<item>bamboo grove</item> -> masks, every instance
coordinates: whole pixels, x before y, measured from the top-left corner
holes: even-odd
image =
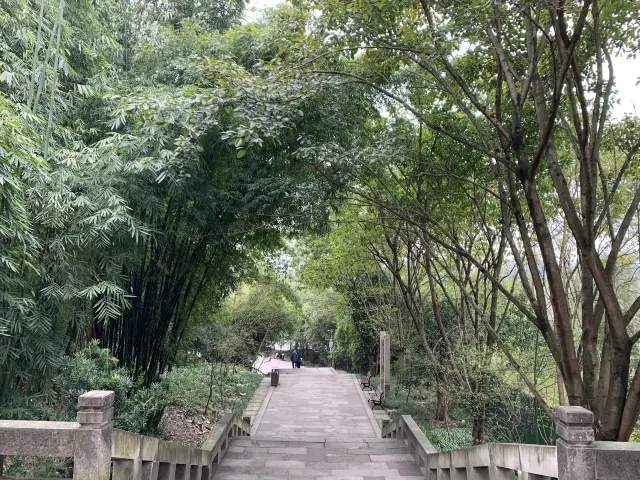
[[[280,75],[268,62],[277,55],[277,45],[266,27],[238,26],[245,2],[81,2],[17,0],[3,3],[0,9],[0,102],[1,168],[0,273],[0,404],[9,404],[16,395],[55,395],[56,386],[49,382],[66,357],[96,338],[144,385],[151,385],[173,364],[195,303],[205,294],[213,304],[224,297],[251,266],[256,253],[279,247],[283,236],[322,224],[326,211],[320,206],[333,190],[292,155],[303,133],[321,143],[329,130],[329,121],[314,114],[317,108],[339,115],[340,105],[363,103],[345,101],[350,95]],[[345,125],[342,141],[349,142],[351,126]]]

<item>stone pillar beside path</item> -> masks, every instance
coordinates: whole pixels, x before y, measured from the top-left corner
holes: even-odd
[[[380,389],[386,397],[390,394],[391,388],[390,361],[390,335],[383,331],[380,334]]]
[[[79,396],[78,405],[77,422],[81,425],[76,434],[76,439],[73,480],[109,480],[111,471],[112,425],[112,416],[114,397],[114,391],[91,391]]]
[[[594,419],[592,412],[581,407],[565,406],[560,406],[555,409],[557,420],[556,429],[558,436],[557,443],[558,480],[596,480],[596,450],[593,445],[594,439],[593,423]]]

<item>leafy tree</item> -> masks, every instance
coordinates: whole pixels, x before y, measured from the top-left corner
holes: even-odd
[[[626,15],[638,6],[633,0],[610,3],[588,0],[572,5],[552,3],[475,2],[463,6],[451,1],[347,2],[320,0],[295,3],[303,7],[308,34],[301,34],[299,15],[292,18],[292,42],[304,41],[297,51],[307,60],[309,75],[334,75],[348,83],[368,86],[393,115],[410,116],[436,136],[468,151],[485,178],[478,183],[493,198],[497,221],[490,227],[501,244],[506,244],[526,301],[520,302],[469,245],[465,246],[431,208],[414,201],[415,217],[376,198],[384,211],[421,226],[425,239],[472,263],[520,312],[538,328],[562,375],[569,403],[588,407],[595,413],[599,439],[627,440],[640,412],[640,368],[631,369],[632,348],[640,336],[626,329],[640,307],[640,300],[623,305],[616,279],[628,239],[633,245],[630,229],[640,196],[631,167],[638,151],[637,127],[628,133],[632,140],[606,151],[605,131],[619,126],[609,124],[609,112],[614,90],[612,49],[637,52],[637,32]],[[577,281],[583,299],[576,313],[568,302],[568,291]],[[575,257],[580,278],[567,283],[567,271],[561,261]],[[567,236],[558,238],[553,233],[557,224],[566,225]],[[483,225],[482,215],[474,213],[470,225]],[[582,335],[573,335],[576,317],[581,324]],[[608,155],[624,159],[616,165],[609,165]],[[468,304],[481,309],[469,291]],[[402,185],[407,178],[400,174],[392,178]],[[478,180],[465,174],[464,182]],[[626,194],[620,184],[631,185]]]

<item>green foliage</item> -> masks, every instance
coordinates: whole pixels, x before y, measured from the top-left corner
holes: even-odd
[[[256,281],[243,285],[232,293],[221,305],[219,309],[206,311],[206,301],[201,305],[197,315],[202,316],[189,333],[190,348],[195,349],[210,361],[225,362],[250,366],[258,354],[270,348],[273,343],[290,337],[294,331],[298,316],[298,298],[287,285],[270,274],[257,276]]]
[[[442,425],[434,426],[428,410],[422,400],[421,402],[411,401],[407,402],[403,395],[396,395],[395,397],[385,398],[385,407],[391,410],[391,417],[402,415],[411,415],[433,446],[439,451],[443,451],[461,448],[467,448],[472,446],[470,429],[467,427],[462,427],[458,425]]]
[[[67,459],[33,459],[15,458],[11,464],[5,467],[6,469],[4,473],[8,476],[12,476],[22,478],[68,478],[72,475],[73,467]]]
[[[446,451],[458,449],[468,448],[472,446],[470,432],[468,428],[454,428],[447,429],[432,429],[425,432],[429,440],[438,451]]]
[[[151,433],[155,431],[167,403],[167,382],[163,381],[147,387],[141,387],[136,383],[129,370],[118,365],[118,359],[112,356],[109,350],[100,347],[99,342],[93,340],[86,349],[79,350],[72,358],[64,358],[60,371],[52,382],[56,387],[55,400],[43,403],[42,398],[26,396],[16,397],[0,410],[1,418],[59,421],[75,421],[78,397],[90,390],[110,390],[115,392],[113,425],[117,428],[139,433]]]
[[[318,226],[327,217],[323,202],[332,190],[294,154],[304,140],[336,141],[331,132],[336,118],[349,107],[322,83],[310,85],[272,59],[279,46],[266,25],[236,27],[246,2],[240,0],[100,3],[14,0],[0,4],[0,212],[0,406],[21,392],[54,394],[53,381],[66,356],[83,347],[95,335],[144,385],[151,386],[174,362],[196,305],[205,292],[214,307],[250,272],[257,253],[279,248],[282,236]],[[255,322],[253,340],[266,332]],[[331,111],[334,118],[318,115],[321,110]],[[351,141],[345,129],[339,142]],[[285,331],[291,319],[280,316]]]
[[[202,414],[207,406],[207,400],[209,396],[211,364],[204,364],[182,367],[172,370],[167,376],[168,386],[168,404],[177,406],[185,409],[192,414]],[[239,368],[237,371],[233,369],[227,370],[227,374],[217,379],[219,383],[215,387],[217,394],[210,408],[219,417],[228,410],[238,414],[242,413],[263,377],[262,375]]]
[[[58,390],[58,401],[66,406],[66,412],[73,412],[77,403],[77,397],[89,390],[111,390],[115,392],[114,413],[113,423],[114,427],[138,433],[149,433],[155,431],[167,403],[167,382],[163,381],[146,387],[139,387],[135,382],[128,369],[118,366],[118,359],[112,356],[109,350],[101,347],[94,339],[86,349],[78,351],[74,357],[68,361],[54,382]]]

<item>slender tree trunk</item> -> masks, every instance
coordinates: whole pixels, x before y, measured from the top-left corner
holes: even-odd
[[[446,421],[447,416],[446,393],[444,387],[444,379],[442,374],[438,373],[436,376],[436,404],[435,421]]]
[[[549,284],[549,291],[554,314],[555,328],[558,337],[561,356],[560,366],[567,391],[569,404],[579,406],[582,402],[582,379],[574,342],[568,303],[551,235],[538,193],[535,181],[526,179],[523,183],[525,194],[542,256]]]
[[[375,374],[376,368],[376,364],[374,355],[370,353],[367,354],[368,363],[369,367],[368,374],[373,375]]]
[[[473,418],[472,435],[472,441],[473,445],[479,445],[485,443],[485,404],[483,400],[476,405],[474,414]]]
[[[560,406],[565,406],[567,405],[565,392],[564,381],[562,377],[562,374],[559,368],[556,368],[556,380],[558,392],[558,400]]]
[[[582,341],[583,385],[583,406],[594,413],[595,418],[599,418],[598,409],[597,393],[598,377],[598,369],[599,365],[597,352],[598,346],[598,330],[595,316],[594,315],[594,291],[593,278],[589,269],[584,260],[581,260],[582,288]]]

